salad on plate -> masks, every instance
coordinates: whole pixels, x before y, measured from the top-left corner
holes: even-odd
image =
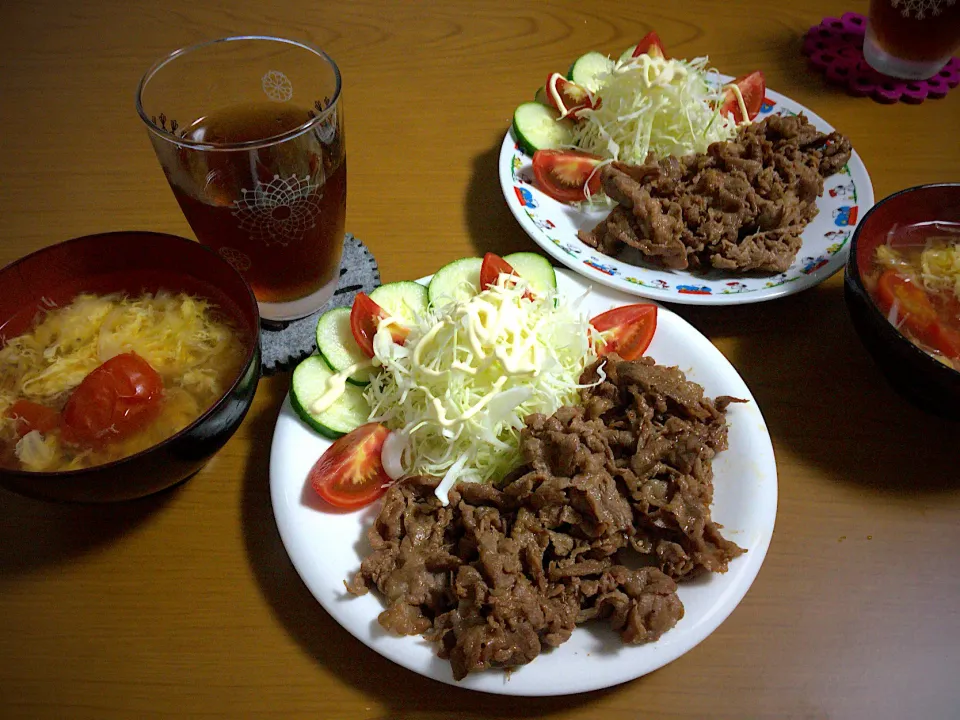
[[[383,603],[378,623],[394,635],[424,635],[449,662],[454,681],[491,668],[516,668],[533,662],[544,649],[567,642],[579,624],[593,620],[606,621],[627,646],[655,643],[685,618],[677,586],[703,574],[724,573],[735,562],[734,583],[744,593],[766,548],[766,530],[743,547],[724,536],[712,518],[713,458],[728,447],[727,407],[750,400],[749,393],[711,398],[678,367],[662,366],[644,354],[657,334],[659,309],[654,303],[623,304],[597,312],[588,287],[560,293],[555,269],[539,254],[518,253],[501,258],[489,253],[483,258],[468,258],[443,267],[426,283],[394,282],[322,316],[317,327],[318,354],[302,362],[293,373],[289,403],[306,428],[332,440],[307,473],[305,489],[324,501],[312,511],[351,511],[379,501],[378,513],[366,530],[370,551],[358,551],[359,567],[341,570],[339,585],[358,597],[374,590]],[[311,576],[292,537],[286,500],[274,495],[281,532],[302,575]],[[760,553],[745,561],[737,559],[746,551]]]
[[[513,129],[520,147],[532,157],[532,167],[541,191],[561,202],[582,202],[602,198],[599,168],[614,161],[642,165],[650,157],[674,157],[705,152],[711,143],[733,139],[738,127],[755,119],[761,108],[766,88],[763,73],[759,70],[722,85],[710,78],[707,57],[688,60],[667,57],[659,37],[652,31],[637,45],[627,49],[616,61],[594,50],[575,60],[566,76],[555,72],[550,74],[531,102],[521,104],[514,112]]]
[[[597,357],[612,352],[629,361],[640,356],[651,341],[656,326],[657,306],[642,303],[587,318],[578,309],[578,299],[558,296],[555,270],[545,258],[533,253],[516,253],[502,258],[490,253],[483,258],[461,259],[439,270],[427,286],[411,281],[380,286],[369,295],[359,292],[350,308],[336,308],[321,316],[317,329],[318,354],[303,361],[292,374],[291,403],[304,422],[326,437],[340,438],[314,470],[312,482],[323,499],[339,507],[360,507],[378,498],[392,479],[419,474],[444,478],[437,493],[442,496],[456,479],[483,483],[502,477],[520,461],[518,440],[526,417],[536,413],[550,414],[576,399],[581,372]]]

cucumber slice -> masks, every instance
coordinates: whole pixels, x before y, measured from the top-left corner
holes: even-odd
[[[636,45],[629,47],[619,56],[618,62],[625,63],[633,58],[632,54],[636,47]]]
[[[336,307],[323,314],[319,319],[316,330],[316,341],[319,353],[335,372],[339,372],[353,365],[368,360],[355,341],[350,326],[351,307]],[[367,385],[374,368],[367,367],[359,370],[348,378],[349,382],[359,385]]]
[[[370,298],[386,311],[390,315],[398,318],[411,326],[426,311],[428,304],[428,295],[427,288],[413,281],[401,281],[379,286],[370,293]]]
[[[433,306],[440,306],[453,302],[464,302],[479,293],[480,273],[483,259],[477,258],[464,258],[448,264],[438,270],[434,275],[428,287],[429,302]]]
[[[547,107],[552,107],[549,102],[545,87],[546,86],[540,86],[534,96],[534,101],[538,103]]]
[[[521,105],[515,110],[513,122],[514,133],[521,148],[531,156],[539,149],[552,149],[572,144],[573,138],[573,123],[568,119],[559,120],[559,111],[538,102],[529,102]]]
[[[291,405],[300,418],[312,428],[324,436],[335,439],[366,423],[370,412],[370,408],[359,386],[346,384],[343,394],[328,408],[318,413],[312,411],[311,406],[326,390],[328,381],[335,374],[320,355],[314,355],[307,358],[298,365],[293,372],[290,393]]]
[[[608,57],[596,51],[590,51],[573,62],[568,73],[568,79],[594,93],[600,89],[601,80],[614,66],[614,62]]]
[[[536,253],[528,252],[518,252],[506,255],[503,259],[512,266],[518,275],[529,283],[534,292],[539,291],[555,290],[557,286],[555,269],[545,257]]]

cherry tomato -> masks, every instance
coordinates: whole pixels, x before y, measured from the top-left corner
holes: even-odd
[[[656,32],[652,31],[644,36],[634,49],[631,56],[635,58],[643,54],[647,54],[653,57],[658,57],[667,58],[662,42]]]
[[[740,90],[748,115],[747,119],[752,120],[759,114],[765,95],[766,88],[764,74],[760,71],[756,71],[738,78],[732,81]],[[738,123],[743,122],[739,103],[733,90],[728,88],[725,92],[724,98],[720,110],[720,115],[730,115]]]
[[[549,149],[535,151],[532,162],[533,171],[541,190],[551,197],[562,202],[571,202],[586,200],[585,187],[592,194],[599,192],[601,183],[599,173],[595,171],[602,158],[582,151]]]
[[[157,417],[161,409],[163,385],[160,375],[138,354],[131,352],[115,356],[88,374],[72,393],[63,411],[61,427],[64,439],[75,444],[95,445],[130,436],[143,428]]]
[[[597,351],[600,356],[614,351],[625,360],[634,360],[640,357],[649,346],[655,333],[657,322],[657,305],[641,303],[618,307],[597,316],[590,321],[594,328],[602,333],[607,342]]]
[[[377,332],[380,319],[389,317],[388,313],[367,295],[362,292],[358,292],[351,307],[350,324],[352,334],[358,345],[365,355],[370,358],[374,357],[373,339]],[[402,345],[409,333],[409,329],[394,325],[390,328],[393,341]]]
[[[591,93],[585,88],[569,80],[559,73],[551,73],[548,77],[545,85],[548,102],[561,113],[561,117],[569,116],[577,119],[583,109],[594,109],[597,105]]]
[[[878,305],[885,314],[889,314],[895,301],[897,305],[897,318],[901,319],[907,330],[920,341],[943,353],[947,357],[960,359],[960,333],[948,327],[941,319],[925,290],[909,278],[892,270],[887,270],[880,275],[877,286]]]
[[[370,504],[384,493],[391,480],[382,466],[381,455],[384,443],[390,432],[386,427],[378,423],[368,423],[357,428],[334,442],[313,466],[308,477],[313,488],[325,501],[339,508],[354,509]]]
[[[24,399],[20,399],[8,408],[5,414],[15,420],[17,438],[19,438],[34,430],[44,433],[51,431],[60,424],[60,413],[53,409],[41,404]]]

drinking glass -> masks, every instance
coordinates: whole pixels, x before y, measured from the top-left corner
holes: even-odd
[[[880,73],[898,78],[919,80],[933,77],[944,67],[960,43],[960,0],[871,0],[868,25],[863,51],[867,63]]]
[[[274,37],[244,36],[223,38],[180,49],[156,62],[144,75],[137,90],[136,104],[169,185],[198,240],[218,252],[243,275],[257,298],[262,318],[271,321],[285,321],[307,316],[325,305],[336,288],[343,245],[346,202],[346,166],[340,72],[335,62],[321,50],[306,43]]]

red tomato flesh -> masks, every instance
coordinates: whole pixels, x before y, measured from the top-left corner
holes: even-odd
[[[658,57],[667,58],[661,41],[656,32],[652,31],[644,36],[634,49],[631,56],[635,58],[643,54],[649,55],[652,57]]]
[[[887,270],[880,275],[877,287],[878,305],[888,317],[895,301],[897,305],[896,322],[902,321],[903,326],[917,339],[953,359],[960,359],[960,334],[945,325],[924,289],[909,278],[892,270]]]
[[[655,333],[657,322],[657,305],[641,303],[619,307],[598,315],[590,321],[591,325],[602,334],[607,342],[596,351],[600,355],[616,352],[622,359],[630,361],[641,357],[649,346]]]
[[[501,257],[493,253],[488,252],[484,256],[480,273],[480,289],[484,290],[496,285],[501,274],[505,274],[520,277],[511,265]],[[528,290],[522,295],[526,299],[534,299],[535,296]]]
[[[559,73],[551,73],[548,77],[545,85],[548,102],[561,113],[561,117],[569,116],[577,119],[581,110],[592,109],[596,107],[592,94],[585,88],[569,80]]]
[[[576,150],[561,150],[550,149],[536,151],[532,161],[533,172],[541,190],[551,197],[561,202],[573,202],[586,200],[586,189],[593,195],[600,191],[601,182],[599,172],[594,172],[602,159],[598,156]]]
[[[374,357],[373,339],[376,334],[381,319],[389,317],[388,313],[367,295],[361,291],[356,295],[351,308],[350,323],[352,335],[363,353],[370,358]],[[399,344],[403,344],[409,333],[409,329],[395,325],[390,328],[392,339]]]
[[[737,78],[732,82],[739,88],[747,110],[748,120],[752,120],[759,114],[766,91],[765,77],[761,71],[755,71],[749,74]],[[725,92],[724,98],[720,110],[720,115],[730,115],[738,123],[743,122],[741,110],[734,91],[728,88]]]
[[[160,375],[138,354],[131,352],[118,355],[105,362],[85,377],[72,393],[63,411],[61,427],[64,439],[71,443],[83,445],[97,445],[128,437],[144,428],[158,416],[162,406],[163,384]]]
[[[5,414],[15,420],[16,434],[18,438],[22,437],[32,431],[36,430],[42,433],[46,433],[56,428],[60,422],[60,413],[53,409],[41,404],[24,399],[19,399],[8,408]]]
[[[484,255],[480,273],[480,284],[481,290],[486,289],[496,284],[501,274],[516,275],[512,266],[499,256],[489,252]]]
[[[386,427],[378,423],[369,423],[361,426],[335,441],[312,467],[308,477],[312,486],[321,498],[335,507],[347,509],[356,509],[370,504],[384,493],[391,480],[383,469],[381,455],[384,443],[390,432]]]

